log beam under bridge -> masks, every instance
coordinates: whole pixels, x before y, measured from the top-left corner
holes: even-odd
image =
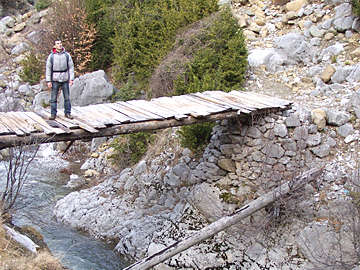
[[[100,137],[109,137],[117,135],[153,130],[232,118],[247,118],[288,109],[291,105],[290,101],[250,92],[233,91],[229,93],[218,91],[207,91],[207,92],[171,97],[161,97],[148,101],[140,100],[73,107],[72,114],[75,119],[68,119],[64,117],[63,113],[59,113],[55,120],[48,120],[51,113],[47,110],[41,110],[36,112],[0,112],[0,149],[21,145],[77,140],[85,140]]]

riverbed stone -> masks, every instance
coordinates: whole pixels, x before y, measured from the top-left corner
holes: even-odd
[[[327,119],[327,123],[330,125],[339,126],[343,125],[349,121],[350,120],[350,116],[347,112],[334,110],[328,110],[326,111]]]
[[[337,132],[339,135],[343,137],[348,137],[346,136],[350,135],[354,132],[354,128],[353,128],[352,124],[348,123],[345,124],[338,127]]]

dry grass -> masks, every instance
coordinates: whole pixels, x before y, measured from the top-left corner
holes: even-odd
[[[46,250],[42,251],[36,256],[32,255],[29,251],[26,250],[20,246],[14,241],[9,238],[5,230],[2,226],[2,222],[0,219],[0,269],[3,270],[61,270],[65,269],[60,263],[58,259],[54,257],[48,252]]]

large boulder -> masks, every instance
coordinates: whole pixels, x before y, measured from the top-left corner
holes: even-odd
[[[72,106],[84,106],[92,104],[97,104],[105,102],[110,98],[113,93],[114,86],[109,82],[105,73],[103,70],[100,70],[95,72],[84,75],[79,77],[74,80],[74,84],[70,88],[70,97]],[[50,99],[49,91],[44,91],[37,94],[34,100],[33,105],[34,107],[41,106],[45,104],[49,104],[49,97]],[[63,108],[63,97],[60,93],[58,101],[58,108]]]
[[[105,73],[103,70],[99,70],[92,73],[87,74],[75,79],[73,85],[70,89],[70,96],[72,105],[83,106],[102,103],[110,98],[113,93],[114,89],[113,85],[109,82]],[[62,95],[59,102],[63,104]]]

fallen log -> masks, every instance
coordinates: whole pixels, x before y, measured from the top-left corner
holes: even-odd
[[[304,186],[306,184],[312,181],[320,176],[324,168],[313,168],[296,177],[292,180],[283,184],[282,185],[254,200],[237,210],[233,213],[218,220],[203,228],[199,231],[181,241],[178,241],[156,253],[141,260],[124,269],[125,270],[143,270],[148,269],[162,262],[204,240],[211,237],[217,233],[224,230],[272,203],[281,197]]]

